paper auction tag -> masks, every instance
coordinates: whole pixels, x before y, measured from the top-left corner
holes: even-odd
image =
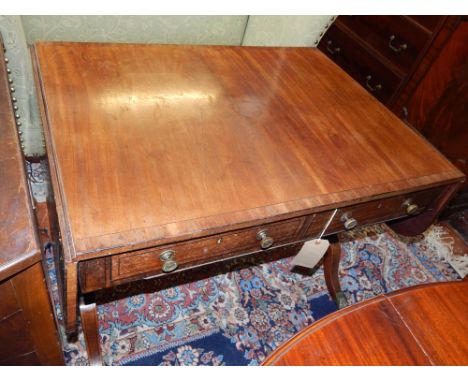
[[[308,268],[314,268],[322,258],[330,245],[329,241],[325,239],[313,239],[305,242],[302,248],[292,261],[292,264],[296,266],[300,266]]]

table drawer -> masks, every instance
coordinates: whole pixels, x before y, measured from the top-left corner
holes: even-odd
[[[364,41],[386,58],[401,71],[406,74],[410,71],[418,56],[425,46],[431,35],[430,33],[420,26],[413,20],[405,16],[385,16],[341,16],[338,21],[350,29]]]
[[[352,37],[349,32],[339,26],[338,22],[331,26],[326,35],[321,41],[318,48],[322,51],[374,96],[384,104],[390,101],[403,79],[396,73],[395,73],[377,58],[357,39]]]
[[[161,255],[166,251],[173,251],[173,258],[168,261],[175,261],[180,270],[194,266],[253,252],[261,250],[260,242],[257,237],[257,233],[263,229],[267,229],[267,236],[273,238],[274,242],[272,246],[310,239],[318,236],[333,212],[333,208],[307,217],[302,217],[202,238],[116,255],[81,262],[79,268],[80,288],[85,293],[140,279],[164,274],[163,267],[165,262],[161,260]],[[387,221],[408,216],[407,207],[415,205],[413,213],[417,214],[423,211],[442,195],[446,186],[439,187],[352,205],[340,208],[334,219],[327,230],[326,235],[346,230],[344,215],[349,219],[355,219],[358,227],[369,224]],[[306,219],[309,225],[305,226]]]
[[[388,221],[400,218],[419,214],[430,206],[442,194],[446,187],[438,187],[411,193],[367,202],[341,208],[338,212],[327,230],[326,234],[334,233],[351,228],[376,223]],[[317,214],[306,231],[306,237],[311,238],[317,236],[323,228],[325,223],[330,216],[331,212],[326,212]]]
[[[265,239],[264,244],[268,244],[268,237],[273,239],[272,247],[278,244],[283,244],[294,239],[298,234],[306,218],[296,218],[281,222],[269,224],[258,227],[246,229],[170,245],[118,255],[112,256],[111,261],[111,273],[110,277],[112,281],[130,278],[138,275],[164,272],[163,265],[169,261],[176,261],[178,269],[188,265],[194,265],[212,261],[225,254],[233,255],[261,250],[261,239],[257,236],[260,231],[265,231]],[[161,254],[172,254],[171,258],[165,261],[161,260]],[[170,271],[175,264],[171,263],[166,270]]]

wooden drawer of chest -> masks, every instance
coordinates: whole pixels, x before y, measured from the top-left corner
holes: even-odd
[[[411,19],[430,32],[436,31],[448,16],[436,15],[409,15],[411,16],[406,16]]]
[[[6,365],[16,365],[15,358],[30,352],[34,348],[34,344],[29,333],[28,326],[21,308],[17,300],[14,288],[10,280],[0,283],[0,366],[3,362]]]
[[[326,234],[336,233],[347,229],[344,224],[351,219],[355,219],[355,227],[365,226],[365,225],[387,221],[419,214],[430,206],[436,200],[441,196],[445,188],[444,186],[434,188],[372,201],[367,202],[345,207],[339,209],[334,219],[327,230]],[[316,215],[306,232],[306,237],[316,237],[321,231],[329,217],[331,212],[327,211]]]
[[[183,266],[200,264],[212,261],[224,255],[232,255],[253,252],[261,250],[260,240],[257,236],[260,231],[265,230],[267,237],[271,237],[274,241],[273,247],[278,244],[282,244],[292,240],[297,236],[305,218],[295,218],[283,222],[268,224],[263,226],[241,230],[175,244],[167,245],[148,250],[144,250],[112,256],[110,277],[112,281],[130,278],[138,275],[163,273],[163,262],[160,255],[173,250],[172,261],[176,262],[179,268],[185,268]]]
[[[33,352],[35,349],[34,342],[31,336],[29,327],[25,316],[21,310],[0,321],[0,363],[6,360],[10,360],[4,364],[14,365],[18,362],[14,360],[24,354]]]
[[[402,81],[402,77],[398,74],[394,72],[371,53],[361,42],[356,39],[346,30],[338,25],[341,25],[337,21],[329,29],[319,45],[319,49],[322,51],[374,96],[383,103],[387,104],[398,88]]]
[[[423,49],[429,39],[431,34],[412,19],[405,16],[341,16],[338,21],[350,29],[364,41],[386,58],[403,73],[406,74],[410,71],[419,54]]]

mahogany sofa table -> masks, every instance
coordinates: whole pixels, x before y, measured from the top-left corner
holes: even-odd
[[[459,281],[424,285],[408,288],[385,295],[379,296],[335,312],[307,327],[274,351],[262,364],[268,366],[284,366],[325,365],[336,366],[349,365],[372,366],[400,365],[468,365],[468,334],[466,330],[466,323],[468,319],[468,281]]]
[[[301,242],[317,237],[334,211],[339,209],[324,235],[330,235],[355,226],[409,217],[392,225],[397,232],[412,235],[422,232],[435,218],[464,180],[463,174],[416,132],[405,125],[317,49],[285,48],[41,42],[35,44],[32,51],[59,225],[62,251],[57,255],[67,332],[75,332],[79,297],[124,283],[189,270],[195,267],[256,253],[264,255],[264,250]],[[325,257],[326,281],[332,296],[343,305],[337,277],[339,249],[335,243]],[[91,359],[99,362],[95,306],[92,302],[81,307],[86,339],[96,355]]]

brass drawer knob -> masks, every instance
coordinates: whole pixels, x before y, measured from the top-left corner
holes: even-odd
[[[162,268],[163,272],[168,273],[174,271],[178,266],[177,261],[173,260],[174,254],[175,256],[175,251],[171,250],[164,250],[160,255],[160,259],[163,263],[163,264]]]
[[[407,199],[403,204],[403,206],[405,209],[407,214],[410,215],[414,214],[418,209],[419,207],[417,204],[413,203],[412,203],[411,199]]]
[[[347,214],[344,214],[340,220],[344,222],[344,226],[346,230],[350,230],[356,227],[358,224],[357,220],[351,217]]]
[[[382,85],[380,83],[375,85],[371,85],[372,75],[367,75],[366,78],[366,87],[372,92],[376,92],[381,90],[382,89]]]
[[[269,237],[266,229],[262,230],[260,230],[257,234],[257,240],[260,240],[260,244],[262,249],[266,249],[272,246],[274,242],[273,238]]]
[[[328,52],[332,55],[339,53],[341,50],[341,48],[337,46],[338,47],[333,47],[333,44],[332,40],[328,40],[327,42],[327,46],[326,48]]]
[[[407,49],[407,44],[405,43],[400,44],[397,46],[394,45],[394,41],[396,38],[396,36],[395,35],[391,35],[389,39],[389,43],[388,44],[389,48],[395,52],[399,52]]]

